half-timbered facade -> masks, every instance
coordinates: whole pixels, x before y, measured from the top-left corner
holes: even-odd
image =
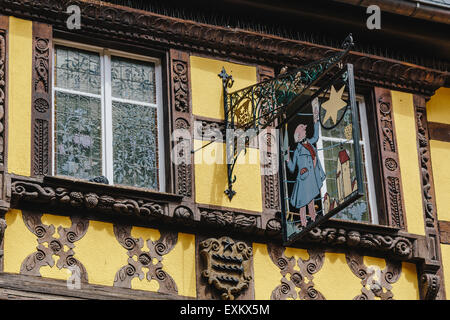
[[[366,7],[373,3],[357,1],[321,1],[293,6],[283,0],[276,6],[268,1],[224,1],[215,7],[199,0],[184,6],[169,2],[67,0],[1,0],[0,7],[0,235],[2,250],[0,262],[0,299],[258,299],[445,299],[450,293],[450,215],[446,201],[450,192],[450,176],[447,163],[450,156],[450,43],[444,31],[450,23],[449,1],[399,1],[399,7],[388,6],[392,1],[372,1],[381,8],[381,30],[368,30]],[[340,44],[350,32],[356,43],[340,63],[353,65],[361,138],[364,197],[287,247],[282,240],[283,180],[278,171],[278,137],[275,123],[246,144],[231,178],[227,160],[226,120],[222,69],[233,77],[232,91],[245,88],[344,50]],[[328,191],[351,192],[355,182],[348,179],[349,153],[340,152],[339,172],[323,179]],[[343,142],[344,137],[324,136],[317,142],[319,153],[327,162],[326,145]],[[322,206],[329,211],[337,205],[337,201],[325,195]],[[232,182],[234,195],[225,192]]]

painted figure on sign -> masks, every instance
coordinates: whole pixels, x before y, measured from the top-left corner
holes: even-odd
[[[306,133],[307,124],[302,124],[298,125],[294,134],[294,140],[297,144],[292,160],[288,156],[286,165],[289,171],[293,174],[297,168],[297,177],[290,198],[290,202],[292,206],[301,210],[299,211],[301,224],[304,228],[307,224],[306,217],[306,207],[308,207],[309,215],[314,222],[317,216],[314,204],[314,199],[320,194],[320,190],[326,177],[325,173],[318,158],[317,149],[312,145],[318,142],[319,136],[318,106],[313,104],[314,108],[314,136],[308,140]]]

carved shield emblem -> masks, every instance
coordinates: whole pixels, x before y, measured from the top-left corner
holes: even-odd
[[[252,248],[243,242],[236,242],[228,237],[222,237],[218,239],[210,238],[200,243],[200,254],[204,262],[205,268],[202,272],[202,276],[217,290],[221,293],[221,298],[225,300],[233,300],[243,291],[247,289],[252,278],[251,273],[251,266]]]

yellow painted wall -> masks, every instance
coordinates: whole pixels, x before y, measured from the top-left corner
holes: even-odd
[[[194,157],[195,165],[195,201],[198,203],[214,205],[261,212],[262,208],[261,173],[260,165],[259,149],[248,148],[246,155],[242,152],[238,159],[237,163],[234,170],[237,180],[232,186],[236,193],[231,202],[224,192],[228,187],[227,169],[226,160],[226,147],[224,143],[213,143],[208,146],[196,152]],[[195,150],[208,143],[207,141],[195,140],[194,145]],[[217,158],[219,163],[215,163]]]
[[[26,176],[30,176],[31,158],[31,125],[32,61],[32,22],[10,17],[9,42],[9,70],[8,79],[9,83],[8,100],[8,133],[9,137],[8,146],[8,166],[9,172]]]
[[[450,193],[450,172],[449,168],[450,150],[450,142],[446,142],[430,140],[430,146],[431,160],[433,172],[433,177],[434,181],[436,201],[438,220],[450,221],[450,210],[448,204]]]
[[[416,234],[425,235],[425,230],[423,214],[420,173],[417,147],[416,126],[413,103],[413,95],[408,93],[399,92],[395,91],[391,91],[392,95],[393,111],[396,130],[401,175],[403,192],[407,222],[408,232]]]
[[[192,108],[195,115],[218,119],[224,119],[222,82],[218,75],[224,66],[229,75],[232,75],[235,81],[233,86],[230,90],[230,92],[255,84],[257,80],[256,68],[252,66],[247,66],[218,60],[199,57],[191,55],[190,59],[192,98]]]
[[[428,121],[433,122],[443,123],[450,124],[450,88],[446,88],[442,87],[443,88],[439,88],[427,103],[426,108],[427,106],[427,117]]]
[[[75,242],[74,257],[80,261],[86,269],[89,283],[98,285],[113,286],[116,273],[124,266],[128,264],[127,250],[121,246],[114,235],[113,224],[95,221],[89,221],[88,231],[81,239]],[[179,233],[177,243],[170,253],[164,256],[162,262],[163,268],[174,280],[177,285],[179,295],[196,297],[195,254],[195,235]],[[4,271],[10,273],[20,273],[20,267],[27,256],[35,252],[38,244],[36,236],[28,230],[23,221],[21,210],[10,210],[6,215],[7,227],[4,240]],[[142,238],[144,242],[143,251],[148,253],[147,240],[157,241],[160,237],[160,233],[156,229],[133,227],[131,234],[133,238]],[[54,256],[55,266],[45,266],[40,269],[40,276],[54,279],[67,280],[71,274],[70,270],[56,268],[58,256]],[[59,238],[58,227],[68,228],[72,225],[70,218],[61,216],[43,214],[42,219],[43,224],[55,226],[55,232],[52,237]],[[145,278],[141,281],[136,277],[132,282],[132,289],[155,291],[159,290],[159,284],[154,279],[150,282]],[[147,269],[142,269],[146,273]],[[68,250],[67,246],[64,250]]]
[[[450,245],[442,244],[441,245],[441,252],[443,264],[444,284],[446,293],[446,297],[448,301],[450,298]]]
[[[360,280],[350,269],[346,261],[345,253],[336,253],[326,252],[324,262],[322,267],[317,273],[313,275],[314,288],[321,293],[328,300],[350,300],[361,294],[362,285]],[[268,254],[266,244],[253,243],[254,261],[255,293],[255,299],[260,300],[269,300],[273,290],[281,284],[282,276],[277,266],[273,263]],[[402,263],[402,272],[397,282],[393,284],[391,290],[396,300],[415,300],[419,299],[419,292],[416,268],[414,264],[406,263]],[[378,268],[380,270],[386,269],[386,261],[383,259],[365,256],[363,260],[366,267]],[[287,258],[294,257],[296,260],[300,258],[306,261],[309,257],[307,250],[290,248],[286,248],[285,254]],[[299,270],[298,265],[294,269]]]

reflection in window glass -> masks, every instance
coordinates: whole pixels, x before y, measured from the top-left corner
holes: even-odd
[[[158,185],[158,166],[157,139],[157,119],[156,108],[132,104],[113,102],[113,107],[112,111],[113,117],[114,182],[120,184],[157,189]]]

